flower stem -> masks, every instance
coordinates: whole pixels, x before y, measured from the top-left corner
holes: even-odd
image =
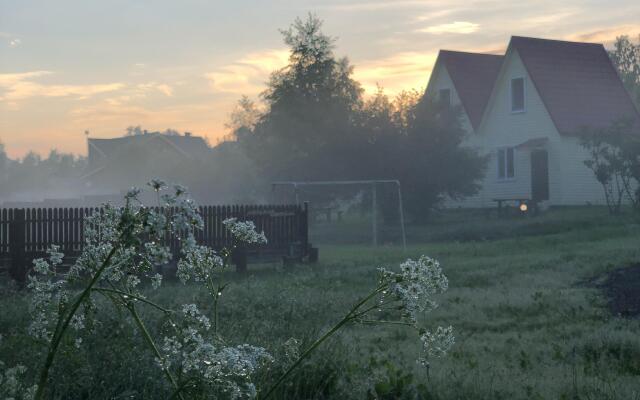
[[[60,319],[52,338],[45,363],[41,370],[36,393],[33,400],[42,400],[48,379],[49,372],[62,339],[71,321],[77,310],[82,303],[89,295],[93,287],[97,282],[102,273],[109,264],[117,249],[117,246],[114,246],[100,267],[96,272],[86,288],[81,293],[71,307],[65,319]]]
[[[146,341],[153,351],[156,357],[160,360],[163,358],[156,345],[153,339],[149,333],[146,327],[136,310],[134,305],[130,303],[128,307],[139,329]],[[168,379],[176,391],[179,389],[177,382],[169,370],[169,369],[163,366],[162,369]],[[178,392],[178,398],[183,399],[182,394]]]
[[[92,290],[102,293],[112,293],[117,294],[121,296],[127,296],[131,298],[141,302],[149,305],[165,313],[169,314],[173,312],[173,311],[165,308],[149,300],[139,296],[119,290],[100,287],[101,288],[95,288]]]
[[[354,315],[358,309],[383,290],[387,285],[381,285],[362,299],[336,324],[327,332],[313,343],[309,348],[302,353],[299,357],[270,388],[263,397],[261,396],[258,398],[265,400],[269,398],[284,381],[301,363],[307,357],[321,344],[335,333],[347,323],[351,321]]]

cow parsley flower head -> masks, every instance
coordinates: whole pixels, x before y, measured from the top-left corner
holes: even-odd
[[[49,340],[51,336],[52,326],[57,319],[60,308],[68,301],[68,295],[65,289],[66,285],[66,281],[63,277],[59,277],[56,268],[62,262],[63,254],[58,251],[59,246],[52,246],[47,252],[49,255],[49,259],[37,259],[33,261],[34,265],[33,273],[29,275],[28,280],[29,282],[27,286],[32,292],[30,307],[32,319],[28,329],[30,335],[38,339]]]
[[[264,232],[257,233],[256,227],[253,221],[249,221],[241,222],[236,219],[238,218],[229,218],[223,221],[223,223],[231,233],[236,240],[248,244],[267,244],[267,239]]]
[[[383,291],[379,304],[394,303],[399,303],[402,311],[402,318],[419,331],[423,349],[423,356],[417,361],[428,367],[428,359],[432,357],[439,357],[444,356],[454,343],[453,330],[451,326],[446,328],[438,327],[433,331],[423,329],[418,326],[420,314],[433,309],[437,307],[437,303],[433,300],[433,296],[448,290],[448,281],[442,270],[438,261],[423,255],[417,260],[408,259],[400,265],[400,272],[394,272],[383,268],[379,269],[380,273],[380,283],[379,290]]]
[[[28,387],[22,383],[23,376],[26,372],[27,368],[21,365],[5,369],[5,364],[0,360],[0,399],[6,399],[25,400],[34,398],[36,386]]]
[[[134,199],[138,197],[142,191],[140,188],[136,187],[131,187],[127,192],[125,195],[125,200],[127,200]]]
[[[221,272],[224,267],[224,259],[218,255],[216,251],[207,246],[193,244],[183,249],[183,257],[178,261],[177,270],[177,277],[184,283],[192,279],[197,282],[205,282],[215,274]]]
[[[166,184],[165,182],[161,180],[156,178],[157,179],[152,179],[152,180],[148,182],[148,186],[150,186],[154,191],[158,192],[166,188]]]
[[[217,392],[233,399],[248,398],[254,398],[256,394],[255,386],[252,382],[252,375],[260,368],[274,360],[263,348],[246,345],[234,346],[219,345],[207,341],[201,332],[208,329],[210,325],[209,320],[203,316],[194,304],[183,305],[180,326],[174,326],[175,335],[164,338],[164,342],[161,347],[162,359],[155,360],[162,369],[175,368],[179,375],[197,379],[204,384],[208,385]]]
[[[444,357],[455,342],[455,339],[453,335],[453,328],[450,326],[445,328],[439,327],[434,331],[424,330],[420,336],[420,339],[422,343],[423,351],[423,356],[418,360],[422,365],[427,366],[429,358],[438,357]]]
[[[404,316],[411,322],[416,324],[419,314],[437,307],[437,303],[431,299],[433,295],[446,291],[448,287],[448,280],[443,273],[438,261],[429,257],[423,255],[417,260],[408,259],[400,265],[400,272],[396,273],[383,268],[380,269],[380,279],[381,283],[388,285],[388,292],[384,295],[391,296],[396,300],[401,302],[404,312]]]

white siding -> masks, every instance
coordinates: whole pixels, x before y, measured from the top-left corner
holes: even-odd
[[[582,147],[578,138],[567,136],[563,136],[559,145],[564,158],[563,167],[561,172],[562,178],[563,196],[559,204],[566,205],[578,205],[595,204],[602,205],[606,204],[603,188],[595,178],[593,171],[587,168],[583,162],[589,158],[587,151]]]
[[[549,203],[556,204],[561,200],[562,192],[561,178],[558,173],[563,158],[559,146],[562,140],[556,129],[519,56],[516,51],[510,51],[505,58],[505,63],[497,80],[493,95],[487,107],[487,112],[478,132],[485,155],[489,154],[490,158],[481,195],[482,205],[486,207],[495,206],[493,198],[529,198],[531,194],[531,182],[530,149],[517,149],[514,154],[515,174],[513,179],[500,181],[497,177],[497,149],[504,147],[514,147],[531,139],[548,138],[547,148],[549,159]],[[512,78],[525,77],[525,112],[511,113],[510,83]]]

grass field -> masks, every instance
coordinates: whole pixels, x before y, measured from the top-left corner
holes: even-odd
[[[293,336],[307,343],[341,317],[357,299],[375,286],[377,266],[394,266],[404,259],[425,254],[439,259],[450,281],[450,290],[439,298],[440,307],[426,319],[430,325],[454,325],[457,343],[446,358],[432,361],[429,372],[415,362],[420,346],[415,333],[400,327],[351,326],[325,345],[279,393],[280,398],[348,399],[353,398],[501,399],[640,399],[640,319],[624,319],[611,314],[602,294],[594,285],[606,272],[640,262],[640,223],[631,213],[614,219],[598,208],[552,210],[536,218],[498,220],[463,212],[438,215],[430,226],[409,228],[409,247],[405,253],[399,246],[372,247],[361,243],[369,241],[365,225],[349,222],[333,226],[314,226],[313,239],[320,248],[320,263],[286,270],[274,265],[254,266],[245,278],[229,274],[231,285],[223,297],[221,313],[223,335],[234,343],[250,343],[265,346],[277,357],[282,357],[282,343]],[[131,326],[106,315],[96,336],[81,350],[66,349],[53,374],[56,398],[161,398],[167,394],[159,372]],[[9,365],[21,362],[34,369],[40,359],[37,347],[24,333],[28,319],[25,298],[6,287],[0,299],[0,359]],[[150,296],[169,307],[193,301],[206,310],[211,307],[204,292],[172,281]],[[274,371],[258,378],[263,385],[276,378]],[[143,316],[150,321],[157,319],[151,310]],[[139,349],[130,349],[132,341]]]

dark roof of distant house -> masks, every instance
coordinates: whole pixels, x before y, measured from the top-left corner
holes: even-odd
[[[480,123],[486,106],[498,74],[504,57],[502,55],[486,54],[441,50],[438,57],[444,64],[453,82],[457,93],[474,129],[476,129]]]
[[[86,176],[90,176],[101,170],[110,164],[117,163],[120,157],[128,156],[135,146],[145,146],[154,141],[154,143],[164,143],[168,149],[174,150],[176,154],[191,160],[204,160],[212,154],[211,149],[202,137],[187,135],[168,135],[157,132],[152,132],[139,135],[134,135],[108,139],[92,138],[88,138],[89,152],[89,167],[90,171]]]
[[[161,140],[184,156],[190,158],[198,159],[209,154],[210,148],[202,137],[195,136],[167,135],[159,133],[147,133],[140,135],[134,135],[108,139],[102,139],[92,138],[88,139],[90,146],[94,146],[103,156],[109,158],[132,145],[144,144],[151,140]]]
[[[607,127],[613,122],[622,118],[634,119],[636,128],[640,128],[640,115],[632,101],[606,51],[602,44],[561,41],[514,36],[511,40],[509,47],[516,50],[523,62],[532,82],[542,99],[558,131],[563,134],[574,134],[584,127],[600,128]]]

